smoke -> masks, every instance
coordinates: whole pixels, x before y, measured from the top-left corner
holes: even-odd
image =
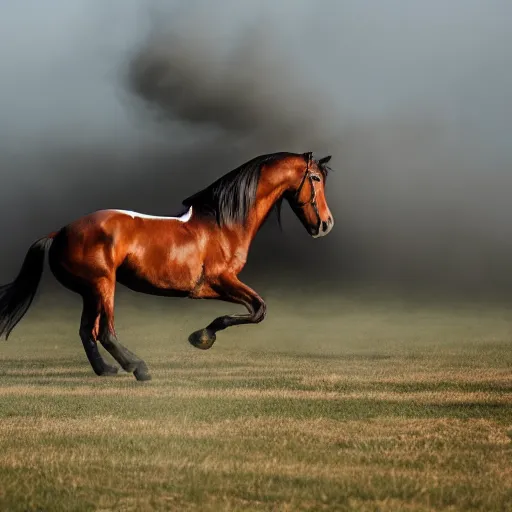
[[[185,30],[182,23],[174,30],[160,34],[155,34],[144,44],[131,63],[129,85],[133,92],[155,109],[156,113],[191,130],[210,129],[220,137],[219,142],[230,142],[236,145],[250,145],[253,151],[261,151],[270,146],[277,148],[283,145],[299,147],[305,143],[320,145],[326,133],[326,107],[314,93],[314,89],[308,90],[300,86],[293,67],[279,51],[268,32],[271,28],[268,24],[251,26],[248,31],[234,41],[228,52],[221,52],[215,46],[214,34],[208,34],[208,27],[196,22],[192,28]]]
[[[279,151],[314,151],[320,156],[332,153],[334,170],[327,183],[327,197],[337,223],[333,232],[323,240],[310,240],[291,213],[285,211],[283,235],[271,221],[255,241],[247,270],[340,285],[348,280],[423,288],[431,285],[464,292],[509,291],[512,287],[508,263],[512,254],[511,162],[512,86],[510,19],[512,8],[503,2],[454,1],[405,4],[392,0],[383,8],[366,1],[260,2],[251,6],[237,2],[150,2],[120,2],[78,2],[59,11],[59,19],[52,19],[52,31],[44,26],[44,13],[4,7],[1,57],[7,77],[0,86],[2,170],[6,184],[1,192],[0,228],[10,242],[4,253],[4,277],[11,278],[30,240],[96,208],[129,208],[155,214],[172,214],[185,197],[257,154]],[[14,40],[24,25],[23,37]]]

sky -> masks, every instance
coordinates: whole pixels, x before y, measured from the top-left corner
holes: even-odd
[[[82,215],[101,208],[122,208],[160,215],[172,215],[186,197],[256,155],[278,151],[314,151],[317,156],[334,155],[326,193],[337,224],[328,238],[312,240],[288,208],[284,213],[284,233],[272,219],[255,240],[246,270],[249,275],[287,273],[291,279],[309,279],[317,283],[374,282],[421,287],[436,285],[477,294],[485,289],[512,291],[512,237],[510,192],[512,183],[512,4],[504,0],[397,1],[335,0],[237,2],[112,0],[22,1],[0,1],[0,173],[0,229],[4,241],[0,264],[0,278],[5,282],[14,278],[30,242]]]

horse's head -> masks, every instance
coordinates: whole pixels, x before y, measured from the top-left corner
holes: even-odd
[[[300,164],[297,171],[297,175],[291,188],[285,195],[293,210],[300,220],[310,235],[315,238],[327,235],[331,230],[334,224],[334,220],[326,201],[325,192],[325,185],[326,179],[329,169],[326,165],[330,160],[332,156],[327,156],[317,161],[313,159],[312,153],[303,153],[304,160]]]

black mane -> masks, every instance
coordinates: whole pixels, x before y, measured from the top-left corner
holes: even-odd
[[[204,189],[182,201],[185,206],[192,206],[195,212],[207,216],[214,216],[219,225],[232,224],[244,224],[251,207],[254,203],[262,166],[290,156],[301,156],[297,154],[285,152],[276,153],[258,156],[226,174]]]

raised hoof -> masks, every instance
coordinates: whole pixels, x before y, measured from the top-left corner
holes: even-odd
[[[216,336],[214,332],[207,329],[203,329],[196,331],[189,336],[188,340],[190,344],[199,349],[205,350],[210,349],[216,340]]]

